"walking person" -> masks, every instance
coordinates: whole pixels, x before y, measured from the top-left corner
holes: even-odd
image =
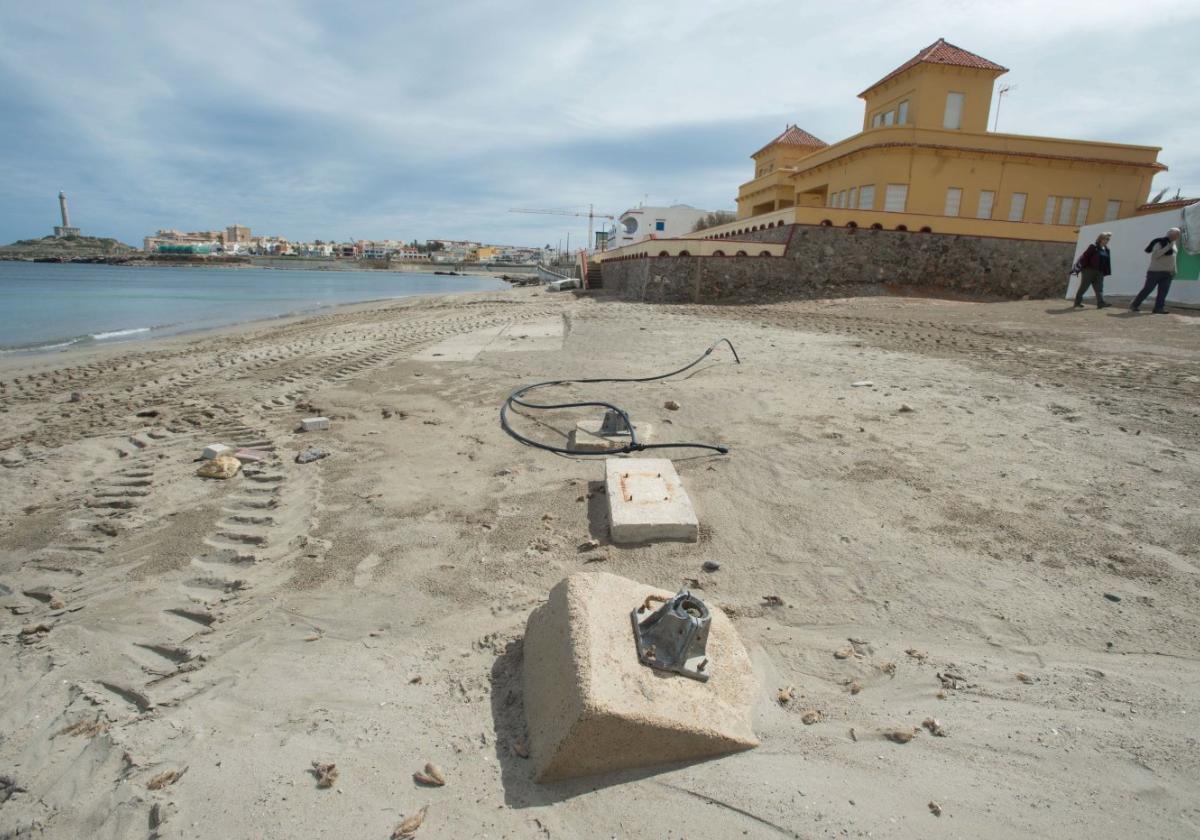
[[[1153,239],[1145,248],[1145,252],[1151,255],[1144,286],[1131,304],[1131,311],[1140,313],[1140,306],[1149,294],[1157,288],[1153,314],[1166,314],[1165,304],[1171,283],[1177,269],[1177,242],[1182,234],[1180,228],[1173,227],[1167,231],[1166,236]]]
[[[1097,303],[1097,309],[1102,309],[1112,305],[1103,299],[1104,278],[1111,275],[1111,257],[1108,244],[1112,236],[1111,232],[1104,232],[1099,235],[1094,243],[1089,245],[1076,264],[1080,267],[1081,278],[1074,305],[1075,308],[1084,308],[1083,299],[1089,287],[1093,288]]]

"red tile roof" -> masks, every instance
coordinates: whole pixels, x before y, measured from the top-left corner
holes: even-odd
[[[1008,72],[1008,68],[1002,66],[947,42],[940,37],[936,42],[920,51],[917,55],[859,94],[860,97],[898,75],[921,63],[943,64],[985,70],[995,71],[999,74]]]
[[[782,133],[752,155],[754,157],[774,145],[778,144],[791,145],[814,148],[825,148],[828,144],[806,131],[793,124],[787,127]]]

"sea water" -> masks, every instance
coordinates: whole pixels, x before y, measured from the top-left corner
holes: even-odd
[[[506,282],[483,276],[452,276],[372,270],[287,270],[260,268],[154,267],[14,262],[0,262],[0,352],[40,352],[81,345],[135,340],[293,314],[307,313],[337,304],[421,295],[508,288]]]

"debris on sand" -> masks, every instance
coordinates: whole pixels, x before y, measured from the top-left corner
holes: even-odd
[[[32,624],[27,625],[20,630],[19,635],[21,641],[26,644],[31,644],[39,640],[42,634],[50,632],[52,625],[45,623]]]
[[[788,686],[778,690],[777,697],[777,701],[782,705],[786,705],[794,699],[795,693],[794,687]]]
[[[317,778],[317,787],[321,789],[326,789],[332,787],[337,780],[339,773],[335,763],[323,763],[313,760],[311,773]]]
[[[884,738],[898,744],[905,744],[912,741],[914,737],[914,729],[899,729],[887,730],[882,733]]]
[[[1016,672],[1015,678],[1020,682],[1026,684],[1031,684],[1035,681],[1034,678],[1022,672]]]
[[[853,647],[845,647],[835,651],[833,654],[834,658],[841,660],[849,659],[856,655]]]
[[[416,813],[406,818],[396,827],[391,836],[391,840],[408,840],[413,837],[423,823],[428,807],[424,806]]]
[[[328,457],[331,453],[327,450],[320,448],[314,447],[302,451],[296,455],[295,462],[299,464],[305,464]]]
[[[225,480],[234,477],[241,470],[241,463],[237,458],[227,455],[220,455],[205,463],[197,470],[196,475],[200,477]]]
[[[899,413],[911,413],[915,411],[912,406],[906,403],[902,403],[898,409]]]
[[[664,408],[668,410],[675,411],[680,410],[680,404],[674,400],[667,400],[664,404]]]
[[[62,729],[55,733],[55,737],[62,735],[94,737],[108,730],[108,724],[97,718],[92,720],[86,719],[82,719]]]
[[[718,571],[721,567],[721,563],[707,559],[702,565],[703,572],[713,572]]]
[[[947,737],[949,733],[938,719],[931,717],[927,717],[922,723],[923,727],[936,737]]]
[[[849,693],[852,695],[856,695],[862,691],[862,685],[857,681],[851,681],[848,686]]]
[[[919,662],[923,662],[928,658],[928,654],[917,649],[913,648],[906,649],[906,654]]]
[[[594,550],[600,547],[600,541],[590,538],[578,545],[577,550],[581,552],[585,552]]]
[[[153,777],[147,784],[147,788],[151,790],[159,790],[174,783],[186,773],[187,766],[180,770],[168,770]]]
[[[963,689],[968,687],[966,680],[956,673],[948,671],[936,674],[943,689],[958,690]]]
[[[928,804],[928,808],[933,815],[940,817],[942,813],[942,807],[936,802],[931,800]]]
[[[773,607],[782,606],[785,604],[781,596],[770,594],[772,595],[763,595],[762,598],[764,605]]]
[[[812,725],[823,720],[823,715],[821,711],[814,709],[809,709],[802,713],[801,718],[802,723],[806,725]]]
[[[439,767],[431,762],[425,764],[423,771],[418,771],[412,775],[415,781],[420,785],[441,787],[445,785],[445,776]]]

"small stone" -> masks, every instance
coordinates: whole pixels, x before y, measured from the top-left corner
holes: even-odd
[[[934,801],[930,801],[928,804],[928,808],[933,815],[940,817],[942,813],[942,807],[938,803]]]
[[[802,713],[801,720],[805,725],[812,725],[822,720],[823,715],[819,710],[813,709],[809,709]]]
[[[216,443],[207,446],[202,450],[201,458],[207,460],[213,460],[220,456],[232,453],[232,447],[224,444]]]
[[[1107,599],[1112,602],[1119,602],[1122,600],[1121,597],[1115,594],[1105,592],[1107,593],[1103,593],[1103,597]]]
[[[719,562],[708,560],[703,563],[702,566],[703,571],[708,572],[713,572],[717,571],[721,568],[721,564]]]
[[[849,684],[848,688],[851,695],[856,695],[861,692],[862,686],[858,681],[854,681]]]
[[[883,732],[883,737],[898,744],[906,744],[913,740],[914,734],[912,730],[906,729],[896,729]]]
[[[852,647],[847,647],[836,650],[833,654],[835,658],[841,660],[848,659],[854,656],[854,651]]]
[[[911,413],[915,411],[910,405],[906,403],[902,403],[898,410],[901,413]]]
[[[939,720],[930,716],[923,721],[922,726],[932,734],[937,737],[947,737],[948,733]]]
[[[664,404],[664,406],[667,410],[676,411],[680,409],[680,404],[674,400],[667,400]]]
[[[328,457],[331,453],[327,450],[313,447],[305,450],[297,454],[294,461],[299,464],[305,464]]]
[[[76,392],[71,392],[69,398],[69,402],[75,403],[80,402],[85,398],[82,392]]]
[[[200,477],[218,479],[228,479],[234,477],[241,470],[241,462],[232,456],[222,455],[206,462],[198,469],[196,474]]]
[[[851,383],[851,387],[874,387],[874,383],[869,380],[863,380]]]

